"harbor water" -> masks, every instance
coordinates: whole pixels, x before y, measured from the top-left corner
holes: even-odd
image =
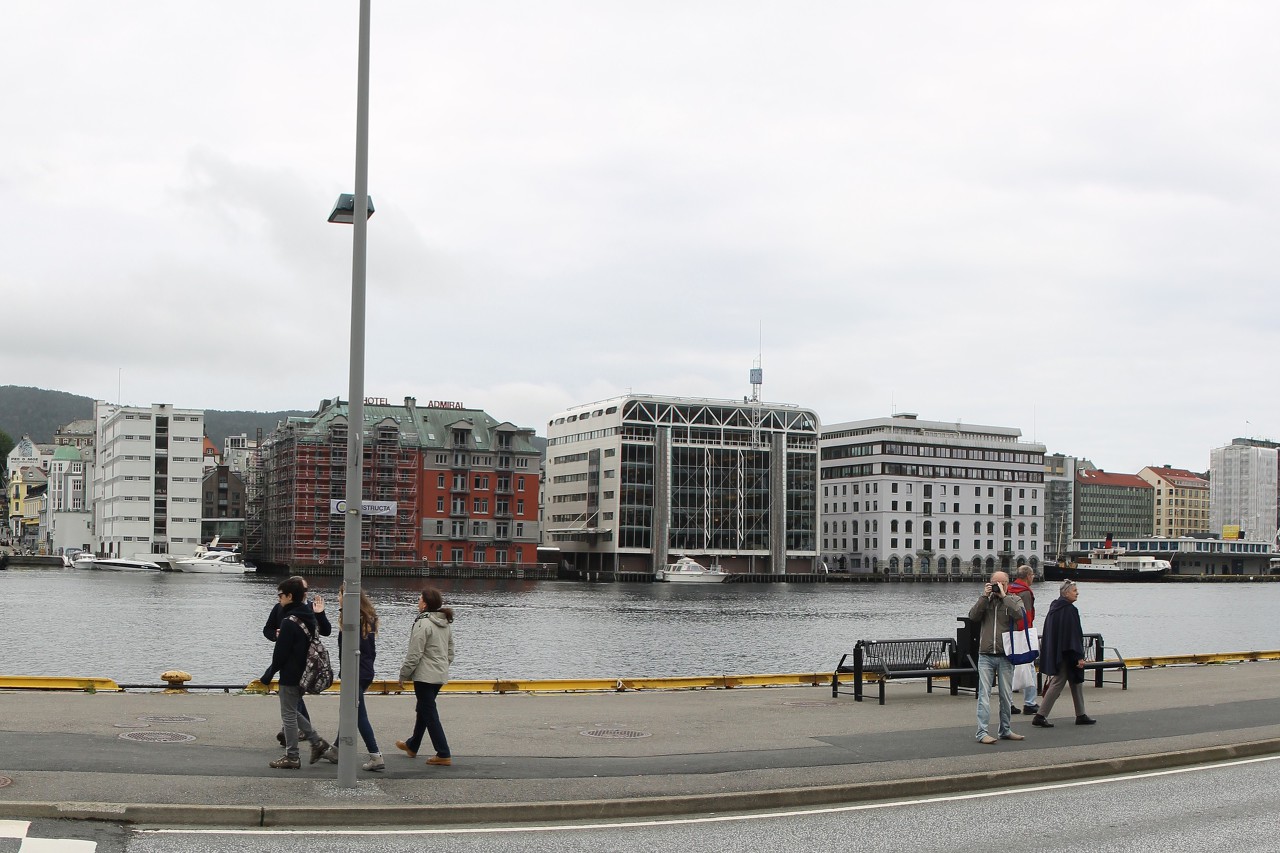
[[[828,671],[860,639],[954,637],[958,622],[981,592],[979,584],[759,584],[689,585],[378,578],[363,581],[382,618],[376,667],[378,678],[396,678],[421,587],[435,584],[456,610],[454,678],[598,678]],[[123,684],[153,684],[167,668],[191,671],[195,684],[246,684],[267,668],[272,648],[260,632],[275,598],[276,577],[56,570],[0,571],[0,621],[4,652],[0,675],[105,676]],[[1086,631],[1102,633],[1109,645],[1129,657],[1280,649],[1280,584],[1082,583],[1078,604]],[[311,589],[324,598],[336,631],[329,647],[336,651],[337,578],[316,578]],[[1057,584],[1036,584],[1040,621],[1057,593]]]

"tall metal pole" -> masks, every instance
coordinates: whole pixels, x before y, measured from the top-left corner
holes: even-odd
[[[349,412],[346,477],[346,505],[341,629],[342,639],[340,654],[342,678],[340,692],[338,785],[347,788],[356,788],[357,753],[356,748],[359,683],[359,635],[361,580],[362,489],[363,473],[366,252],[367,247],[369,58],[371,0],[360,0],[355,175],[353,222],[352,294],[350,328]]]

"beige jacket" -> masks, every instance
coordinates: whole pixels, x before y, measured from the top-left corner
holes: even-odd
[[[414,681],[435,684],[445,684],[449,678],[449,667],[454,658],[454,647],[451,624],[444,615],[438,612],[424,612],[414,621],[405,658],[401,666],[399,677],[402,682]]]
[[[993,597],[989,599],[984,595],[980,596],[969,612],[970,619],[981,623],[979,629],[979,655],[1005,655],[1001,634],[1007,634],[1011,623],[1015,622],[1023,617],[1025,610],[1023,602],[1019,596],[1007,594],[1002,597]]]

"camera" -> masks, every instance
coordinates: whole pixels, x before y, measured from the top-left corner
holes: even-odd
[[[998,597],[1003,597],[1005,593],[1004,586],[999,583],[991,583],[992,590],[992,594]]]

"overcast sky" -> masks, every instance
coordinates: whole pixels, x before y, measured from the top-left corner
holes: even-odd
[[[923,418],[1020,427],[1025,437],[1120,472],[1156,463],[1205,470],[1210,449],[1241,435],[1280,439],[1280,397],[1275,386],[1280,200],[1280,7],[1274,3],[634,2],[373,2],[368,309],[367,395],[457,400],[542,433],[556,410],[629,392],[741,399],[756,355],[762,355],[765,400],[809,406],[828,424],[912,410]],[[0,384],[31,385],[131,403],[218,409],[304,409],[347,392],[352,229],[325,222],[336,196],[353,190],[357,2],[82,2],[4,4],[0,136]]]

